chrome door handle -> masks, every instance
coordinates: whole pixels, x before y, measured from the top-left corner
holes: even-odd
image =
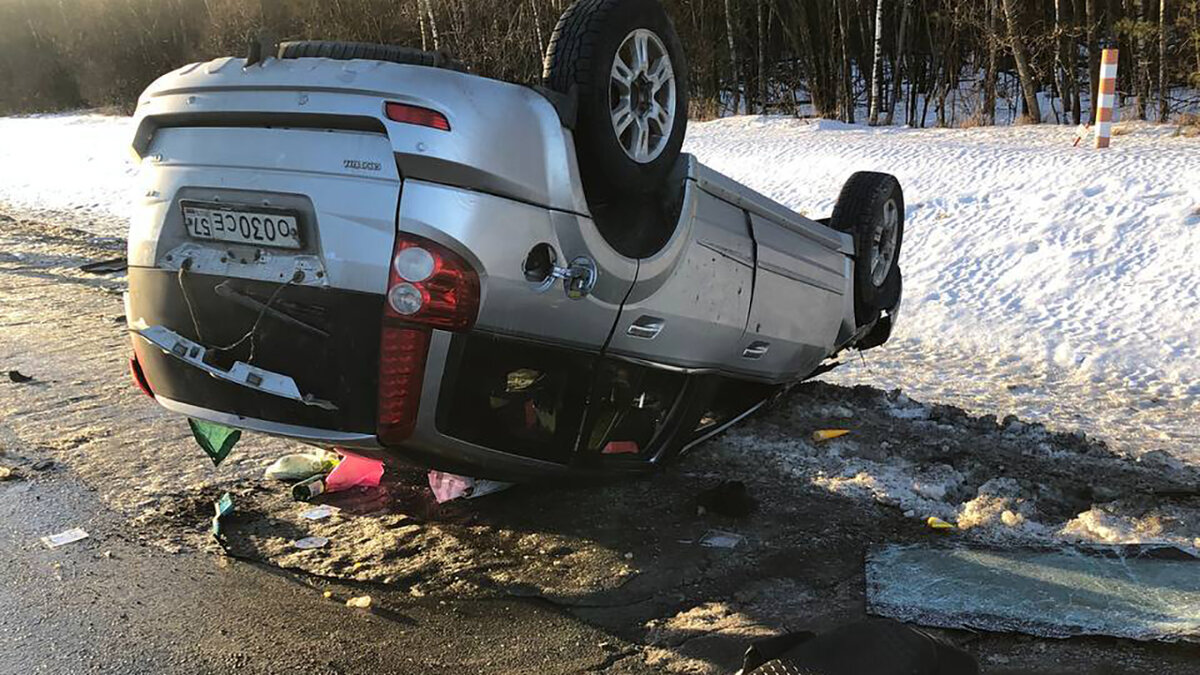
[[[765,355],[769,349],[769,343],[762,341],[756,341],[749,344],[744,350],[742,356],[749,359],[758,359]]]
[[[628,328],[626,332],[628,336],[644,339],[651,340],[657,337],[665,325],[665,321],[661,318],[644,315],[634,321]]]

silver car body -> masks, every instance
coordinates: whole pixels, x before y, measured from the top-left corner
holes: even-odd
[[[661,251],[640,260],[623,256],[607,243],[591,218],[576,164],[573,137],[551,100],[535,89],[448,70],[363,60],[273,59],[246,66],[244,59],[228,58],[183,67],[158,79],[140,96],[133,149],[141,163],[143,192],[131,223],[127,252],[131,268],[190,273],[384,295],[396,232],[417,234],[446,246],[468,260],[479,274],[481,295],[474,331],[560,345],[661,368],[777,384],[801,379],[862,334],[853,314],[853,239],[743,186],[687,156],[682,211],[673,233]],[[190,238],[182,225],[182,202],[251,206],[295,212],[310,226],[299,251],[219,244]],[[336,430],[261,418],[174,399],[155,391],[161,405],[185,415],[323,445],[372,450],[380,445],[371,430]],[[584,260],[595,268],[594,283],[582,297],[570,297],[562,283],[532,283],[522,268],[532,246],[549,243],[558,264]],[[497,451],[445,435],[434,424],[435,405],[425,402],[408,446],[426,456],[495,460]],[[433,330],[421,401],[437,402],[451,333]],[[388,101],[429,108],[446,116],[450,131],[390,121],[384,111]],[[133,302],[128,318],[135,342],[169,351],[170,345],[144,334],[159,321],[139,314]],[[559,470],[553,463],[524,459],[532,469]]]

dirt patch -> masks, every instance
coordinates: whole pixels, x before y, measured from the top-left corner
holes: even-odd
[[[248,434],[227,461],[215,470],[193,443],[184,421],[155,407],[127,380],[127,336],[119,323],[122,275],[88,276],[77,269],[82,262],[112,257],[112,244],[63,227],[0,221],[0,260],[0,365],[35,376],[36,382],[0,385],[0,460],[33,476],[32,462],[50,458],[54,471],[72,471],[96,489],[102,500],[127,516],[130,535],[178,552],[219,551],[208,532],[213,500],[231,491],[237,510],[225,525],[226,545],[233,554],[390,593],[437,598],[539,597],[644,648],[641,657],[662,671],[728,672],[752,636],[799,629],[822,630],[864,616],[863,553],[872,545],[946,539],[1010,543],[1084,540],[1164,542],[1195,548],[1200,531],[1196,469],[1160,452],[1132,460],[1081,434],[1053,433],[1028,420],[975,416],[955,407],[924,405],[896,392],[815,382],[798,387],[743,424],[698,448],[652,477],[620,483],[522,486],[477,500],[436,505],[420,470],[393,466],[380,488],[327,497],[340,510],[328,519],[308,521],[284,485],[260,479],[265,466],[296,446],[274,439]],[[1054,672],[1054,663],[1085,672],[1113,662],[1135,672],[1192,673],[1191,657],[1173,647],[1098,640],[1053,643],[1010,636],[960,636],[995,672]],[[697,494],[726,480],[741,480],[759,508],[742,519],[697,512]],[[699,542],[712,529],[742,537],[735,548],[707,548]],[[818,444],[809,435],[821,428],[850,428],[848,436]],[[306,536],[327,537],[326,547],[302,552],[293,543]],[[925,526],[929,515],[960,525],[948,535]]]

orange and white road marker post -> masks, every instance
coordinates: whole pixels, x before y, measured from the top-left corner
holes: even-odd
[[[1095,148],[1109,148],[1115,107],[1115,95],[1118,59],[1118,50],[1114,48],[1107,48],[1102,50],[1097,97],[1096,103],[1097,107],[1095,135]]]

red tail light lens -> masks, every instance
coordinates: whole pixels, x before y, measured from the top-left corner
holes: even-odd
[[[395,326],[385,323],[381,333],[380,366],[377,435],[384,444],[395,444],[409,437],[415,429],[430,333],[427,329]]]
[[[460,256],[430,240],[410,234],[398,234],[392,256],[380,344],[379,389],[377,435],[385,445],[398,443],[409,437],[415,429],[432,327],[458,331],[469,329],[474,323],[479,306],[480,288],[478,273]]]
[[[473,324],[479,307],[480,291],[478,274],[463,258],[442,246],[424,238],[401,233],[397,239],[392,259],[385,315],[406,321],[453,331],[468,330]]]
[[[156,398],[152,391],[141,367],[140,363],[135,355],[129,359],[129,364],[132,377],[135,384],[143,393],[152,398]]]
[[[450,126],[446,117],[441,113],[427,108],[392,102],[387,102],[385,106],[386,116],[391,120],[398,122],[428,127],[444,131],[450,131]]]

